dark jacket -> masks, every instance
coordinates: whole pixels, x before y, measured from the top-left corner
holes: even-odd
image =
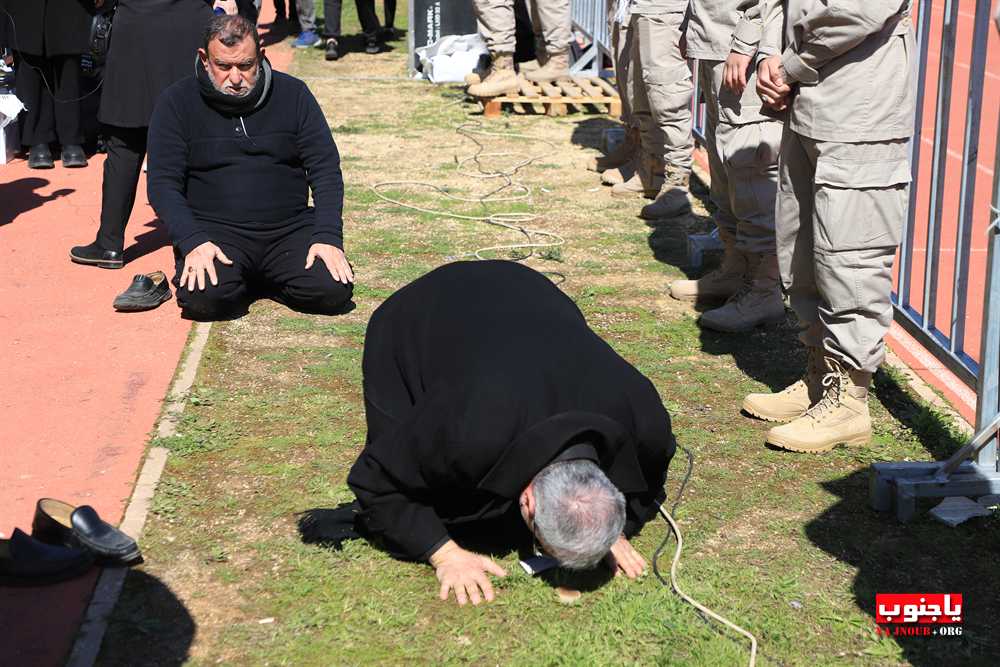
[[[399,558],[424,559],[448,537],[448,525],[500,517],[518,510],[517,497],[537,473],[567,447],[586,440],[596,448],[602,469],[627,498],[626,536],[634,535],[653,514],[662,497],[667,467],[676,449],[669,418],[653,385],[590,329],[576,305],[544,276],[519,264],[502,261],[453,263],[437,269],[398,291],[375,311],[368,326],[363,361],[365,403],[369,429],[367,443],[347,478],[362,507],[357,526]]]
[[[206,24],[213,17],[210,0],[119,0],[113,24],[111,44],[105,67],[98,118],[102,123],[124,127],[145,127],[149,125],[151,113],[161,92],[175,82],[193,73],[197,50],[201,45]]]
[[[7,24],[7,46],[30,55],[42,56],[83,54],[89,52],[89,38],[94,9],[93,0],[0,0],[0,10],[5,10],[10,16],[0,11],[0,20]],[[13,30],[9,24],[13,17]]]
[[[225,115],[213,108],[203,99],[197,79],[192,75],[165,90],[152,117],[148,138],[149,155],[148,198],[158,215],[165,222],[175,247],[185,255],[203,242],[212,241],[211,228],[220,224],[246,237],[269,236],[292,224],[313,224],[312,243],[327,243],[342,248],[343,183],[338,151],[319,105],[303,81],[275,71],[264,104],[242,116]],[[310,185],[313,193],[315,209],[307,206]]]

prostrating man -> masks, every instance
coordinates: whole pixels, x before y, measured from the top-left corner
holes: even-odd
[[[474,0],[473,5],[481,34],[486,42],[491,58],[490,70],[483,80],[470,86],[467,93],[476,97],[490,97],[518,91],[517,75],[514,68],[514,59],[516,27],[514,0]],[[535,32],[542,34],[545,44],[544,64],[537,68],[524,74],[527,79],[538,82],[552,81],[569,75],[569,52],[572,39],[572,29],[569,0],[528,0]]]
[[[872,435],[867,393],[872,376],[884,358],[884,338],[892,319],[890,296],[893,260],[907,210],[910,173],[908,141],[913,129],[914,91],[910,58],[915,52],[908,0],[829,3],[819,0],[788,0],[773,7],[784,12],[784,50],[776,44],[762,44],[762,53],[774,53],[759,63],[757,88],[765,103],[790,110],[780,149],[776,222],[777,246],[782,280],[803,328],[802,340],[809,350],[810,363],[804,378],[779,393],[748,395],[742,407],[751,414],[771,421],[793,421],[769,430],[766,442],[792,451],[825,452],[840,444],[866,444]]]
[[[343,185],[338,152],[320,107],[304,83],[269,67],[253,24],[239,16],[217,16],[209,22],[196,65],[196,75],[178,82],[163,92],[154,111],[149,132],[149,200],[169,230],[175,248],[177,298],[185,317],[198,320],[228,319],[243,315],[252,299],[265,295],[299,311],[324,314],[340,313],[352,297],[353,274],[343,251],[342,217]],[[310,186],[315,207],[307,205]]]
[[[713,215],[725,250],[721,267],[696,280],[678,280],[669,285],[672,297],[717,306],[703,313],[699,321],[703,327],[726,332],[747,331],[759,325],[785,319],[775,247],[774,213],[782,122],[763,110],[751,62],[762,34],[761,0],[692,0],[686,35],[688,56],[698,60],[699,87],[705,98],[705,141],[711,178],[711,198],[716,207]],[[772,23],[771,29],[781,30],[780,23]]]
[[[368,327],[363,360],[364,390],[368,429],[367,443],[347,479],[361,506],[357,528],[399,558],[429,562],[436,569],[442,600],[454,589],[459,604],[494,599],[488,574],[503,576],[505,572],[489,559],[461,548],[450,533],[459,525],[512,517],[522,538],[530,538],[565,567],[579,569],[593,566],[610,553],[626,576],[638,576],[646,564],[627,541],[651,518],[663,498],[666,470],[675,448],[668,415],[652,383],[616,353],[588,327],[576,305],[541,274],[514,262],[458,262],[438,268],[398,291],[374,312]]]

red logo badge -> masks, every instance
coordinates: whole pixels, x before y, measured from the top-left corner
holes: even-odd
[[[876,622],[879,626],[888,625],[896,626],[894,632],[889,628],[879,628],[881,634],[925,636],[961,635],[961,626],[964,616],[962,593],[878,593],[876,597]],[[931,627],[939,625],[948,626],[943,628]]]

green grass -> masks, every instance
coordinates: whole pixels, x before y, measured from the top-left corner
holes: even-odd
[[[366,437],[360,368],[365,326],[374,308],[399,287],[445,261],[445,256],[512,239],[496,229],[399,210],[374,197],[368,185],[379,180],[421,179],[473,190],[446,167],[473,147],[442,128],[467,119],[471,108],[453,105],[454,90],[407,84],[396,88],[346,80],[310,83],[319,98],[339,100],[327,110],[345,157],[347,243],[359,277],[355,312],[336,318],[299,315],[270,302],[259,302],[243,321],[215,324],[176,436],[157,441],[171,451],[142,540],[146,563],[131,573],[110,625],[99,664],[403,665],[424,664],[594,665],[738,665],[746,660],[747,643],[704,619],[650,574],[635,583],[594,576],[529,578],[508,550],[496,556],[510,574],[498,583],[498,599],[490,605],[466,609],[436,600],[436,581],[427,565],[397,562],[360,540],[339,551],[301,543],[295,524],[300,512],[351,500],[345,477]],[[924,517],[905,527],[867,508],[867,467],[872,461],[944,457],[962,440],[946,416],[915,398],[901,375],[889,370],[877,375],[872,406],[876,437],[872,445],[811,458],[763,448],[765,425],[738,414],[743,395],[794,381],[804,362],[793,323],[739,337],[700,331],[693,312],[664,296],[665,282],[683,274],[683,227],[647,227],[634,219],[635,202],[610,202],[588,174],[555,154],[522,175],[533,187],[556,178],[559,198],[534,195],[529,207],[543,217],[535,225],[563,233],[569,243],[528,264],[563,275],[560,287],[575,300],[595,330],[654,382],[673,418],[676,439],[695,454],[694,475],[677,515],[686,539],[680,579],[688,593],[754,632],[761,641],[761,665],[995,664],[1000,641],[992,626],[1000,613],[995,555],[1000,549],[1000,520],[992,518],[949,529]],[[874,594],[915,590],[966,593],[965,635],[947,640],[877,638],[874,632]],[[331,67],[316,53],[297,53],[296,71],[305,76],[349,73],[372,62],[376,75],[402,74],[404,57],[398,51],[369,60],[357,53]],[[569,150],[571,132],[588,119],[510,118],[492,127],[542,135]],[[635,541],[641,553],[651,555],[666,531],[656,520]],[[552,589],[561,584],[580,587],[584,596],[574,605],[561,605]],[[407,200],[438,209],[453,206],[425,193],[406,191]],[[673,494],[686,461],[680,453],[669,472],[668,493]],[[353,5],[345,5],[345,33],[351,29]]]

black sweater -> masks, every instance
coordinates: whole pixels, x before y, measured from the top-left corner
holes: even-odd
[[[149,170],[148,177],[148,198],[159,217],[165,221],[174,245],[185,255],[205,241],[212,241],[210,231],[213,225],[223,225],[248,236],[269,233],[314,214],[312,243],[328,243],[343,249],[342,216],[344,191],[338,151],[318,103],[302,81],[275,71],[265,104],[244,116],[227,116],[209,106],[202,97],[197,79],[192,75],[168,87],[160,97],[153,112],[148,135]],[[308,205],[308,188],[313,190],[314,212]]]
[[[505,261],[458,262],[437,269],[396,292],[373,313],[366,335],[363,366],[368,442],[346,480],[362,505],[357,526],[399,558],[423,559],[448,536],[447,526],[517,513],[517,497],[537,473],[569,446],[584,440],[594,445],[602,469],[627,498],[626,536],[634,535],[652,516],[662,498],[667,467],[675,449],[670,420],[653,384],[590,329],[576,305],[544,276],[521,265]]]

